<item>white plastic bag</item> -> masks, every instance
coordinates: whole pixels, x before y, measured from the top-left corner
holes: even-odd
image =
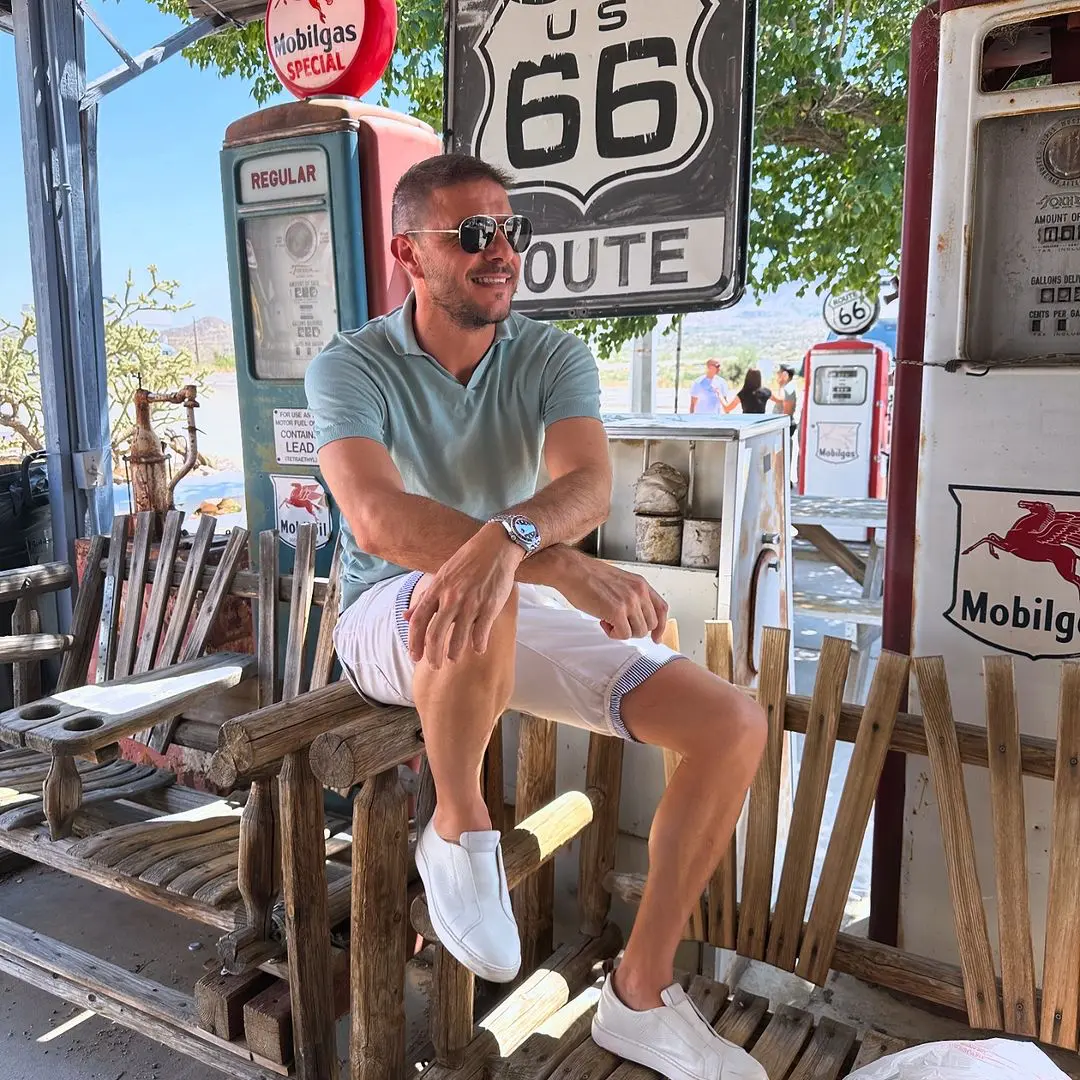
[[[912,1047],[879,1059],[849,1074],[845,1080],[1019,1080],[1070,1080],[1038,1047],[1030,1043],[994,1038],[974,1041],[959,1040],[934,1042]]]

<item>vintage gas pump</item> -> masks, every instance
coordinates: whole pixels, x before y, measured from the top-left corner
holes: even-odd
[[[1080,4],[1073,2],[976,4],[942,0],[939,16],[940,41],[917,500],[911,652],[944,656],[955,715],[967,724],[986,724],[982,658],[995,653],[1013,657],[1020,731],[1054,738],[1057,726],[1060,660],[1080,655],[1080,487],[1076,463],[1080,454],[1080,176]],[[939,827],[925,759],[907,759],[899,933],[905,947],[928,957],[956,960],[953,931],[941,914],[949,905]],[[1025,786],[1028,875],[1037,981],[1041,981],[1051,813],[1050,787]],[[974,769],[966,787],[980,873],[993,874],[986,772]],[[991,940],[1008,913],[996,911],[990,887],[984,889]]]
[[[389,250],[391,193],[398,176],[413,163],[441,151],[441,139],[421,121],[355,100],[378,79],[392,52],[396,22],[394,0],[325,6],[320,22],[309,5],[268,4],[266,26],[267,50],[284,85],[303,100],[262,110],[233,122],[225,132],[221,166],[244,459],[247,524],[252,533],[277,528],[282,544],[282,568],[288,570],[299,524],[318,523],[317,573],[327,574],[336,518],[327,490],[318,476],[312,419],[306,408],[303,380],[307,365],[339,329],[352,329],[400,304],[408,285],[396,275]]]
[[[890,365],[889,351],[879,343],[854,337],[814,344],[804,355],[805,394],[799,433],[799,492],[814,495],[885,498],[886,490],[889,426],[887,420]],[[836,533],[839,539],[866,539],[866,530],[848,529]]]

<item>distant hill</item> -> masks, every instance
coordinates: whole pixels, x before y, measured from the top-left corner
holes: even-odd
[[[161,336],[170,348],[178,351],[185,350],[206,364],[214,360],[215,355],[234,356],[232,324],[216,316],[204,316],[204,317],[161,330]]]

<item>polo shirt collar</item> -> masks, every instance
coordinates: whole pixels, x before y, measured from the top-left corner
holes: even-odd
[[[400,355],[423,357],[428,355],[421,347],[416,338],[414,328],[415,294],[411,289],[401,307],[387,317],[386,330],[389,341]],[[509,317],[495,325],[494,343],[514,338],[516,334],[515,316],[512,311]]]

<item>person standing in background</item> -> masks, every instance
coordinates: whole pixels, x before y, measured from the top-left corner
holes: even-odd
[[[733,411],[741,404],[743,414],[763,414],[772,395],[770,390],[762,385],[762,378],[760,370],[756,368],[750,368],[746,373],[741,389],[729,403],[725,402],[722,406],[724,412],[729,413]]]
[[[725,379],[719,375],[720,362],[713,357],[706,360],[706,373],[697,379],[690,388],[690,413],[719,413],[732,397],[731,391]]]

